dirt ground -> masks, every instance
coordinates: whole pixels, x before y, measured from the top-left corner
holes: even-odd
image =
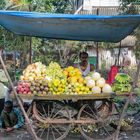
[[[134,121],[135,123],[133,125],[132,129],[128,131],[121,131],[119,136],[119,140],[140,140],[140,113],[138,113],[136,117],[135,115]],[[33,140],[29,133],[27,132],[25,128],[24,129],[16,130],[8,134],[6,133],[4,133],[0,131],[0,140]],[[85,140],[81,135],[73,134],[68,134],[70,135],[66,138],[64,139],[67,140]]]
[[[26,130],[20,130],[13,132],[10,134],[8,134],[0,133],[0,140],[33,140],[31,136],[30,136]],[[140,138],[140,126],[138,127],[137,128],[130,131],[125,132],[121,132],[119,138],[119,140],[139,140]],[[85,140],[82,136],[78,135],[72,135],[72,134],[68,136],[65,140]]]

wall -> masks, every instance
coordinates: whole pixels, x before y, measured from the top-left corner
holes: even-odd
[[[87,10],[91,11],[92,9],[92,7],[106,7],[107,6],[108,7],[113,6],[114,7],[118,7],[120,5],[119,0],[84,0],[83,3],[83,10]]]
[[[119,6],[119,0],[91,0],[92,7],[93,6]]]
[[[110,66],[114,64],[115,64],[115,60],[118,56],[118,53],[119,49],[117,48],[118,49],[113,49],[107,50],[103,49],[99,49],[99,69],[100,67],[100,70],[103,65],[104,62],[105,68],[106,69],[110,69]],[[121,65],[123,60],[124,52],[127,50],[128,56],[131,60],[131,67],[135,67],[136,65],[136,60],[133,50],[124,49],[122,47],[119,61],[119,65]],[[96,50],[95,48],[91,48],[87,50],[87,51],[90,57],[91,56],[96,56]]]

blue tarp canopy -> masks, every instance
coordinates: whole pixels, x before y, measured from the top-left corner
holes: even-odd
[[[30,12],[8,11],[0,11],[0,25],[4,27],[15,34],[22,35],[32,36],[48,38],[55,39],[77,40],[85,41],[112,42],[118,42],[120,41],[128,35],[132,33],[132,32],[140,23],[140,15],[129,15],[107,16],[85,15],[60,14],[42,13],[34,12]]]

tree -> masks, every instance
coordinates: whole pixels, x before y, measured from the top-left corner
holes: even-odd
[[[138,13],[138,9],[140,5],[138,4],[140,4],[139,0],[120,0],[121,4],[120,5],[121,12],[122,10],[121,14],[137,14]]]
[[[137,70],[135,74],[134,82],[134,86],[136,86],[138,82],[140,73],[140,25],[137,29],[135,34],[137,38],[136,45],[134,49],[137,61]]]
[[[119,0],[121,1],[121,5],[120,5],[122,8],[123,13],[126,14],[137,14],[139,13],[140,1],[138,0]],[[134,81],[134,86],[135,86],[137,85],[140,71],[140,46],[139,48],[140,44],[140,27],[138,27],[133,34],[134,35],[135,35],[137,39],[135,49],[134,47],[135,56],[136,54],[137,64],[137,70],[135,74]]]
[[[67,41],[57,40],[48,40],[49,43],[45,43],[47,42],[43,40],[45,39],[37,38],[32,38],[32,42],[33,42],[32,48],[34,52],[34,54],[38,54],[36,55],[34,55],[34,59],[40,61],[38,60],[42,61],[47,64],[52,60],[57,61],[58,61],[58,59],[62,66],[67,65],[68,65],[68,60],[70,60],[69,63],[70,64],[73,60],[74,57],[70,58],[71,55],[68,55],[72,52],[70,51],[75,51],[75,47],[77,50],[76,43],[73,42],[73,43]],[[66,1],[64,0],[21,0],[8,0],[5,6],[6,7],[5,9],[19,10],[43,12],[60,13],[66,13],[64,12],[71,13],[72,11],[72,5],[69,1],[69,0]],[[16,50],[22,52],[21,55],[23,59],[22,60],[22,64],[25,64],[24,60],[29,56],[29,47],[31,40],[31,38],[27,37],[16,36],[13,42],[13,38],[11,37],[11,33],[7,32],[8,31],[3,30],[4,33],[6,37],[6,46],[10,46],[6,49],[9,50]],[[3,38],[1,38],[2,40],[1,42],[3,43]],[[8,33],[5,34],[5,31],[6,32]],[[23,65],[22,65],[23,67],[25,66]],[[47,57],[46,55],[47,53]]]
[[[0,3],[0,9],[4,9],[2,8],[5,7],[6,3],[5,0],[1,0]]]
[[[70,13],[72,10],[72,6],[70,2],[70,0],[27,0],[30,4],[32,8],[33,11],[44,12],[59,13]]]
[[[1,28],[2,31],[0,35],[0,43],[4,45],[0,45],[7,51],[13,51],[15,50],[23,53],[21,53],[22,55],[20,56],[24,59],[22,60],[26,60],[25,58],[25,54],[27,54],[29,42],[29,37],[17,36],[12,33],[8,32],[10,31],[4,30],[5,29]],[[22,7],[25,11],[25,6],[27,10],[27,6],[29,3],[29,1],[25,0],[5,0],[5,6],[4,4],[3,9],[10,10],[15,10],[19,9],[17,10],[21,9],[22,11]]]
[[[52,61],[58,62],[62,67],[65,67],[69,65],[72,65],[76,58],[77,58],[79,50],[81,49],[81,44],[80,46],[79,41],[72,41],[60,40],[48,39],[50,40],[44,39],[44,40],[37,38],[39,39],[33,39],[33,47],[34,53],[33,58],[34,56],[34,61],[41,61],[45,64],[47,65]]]

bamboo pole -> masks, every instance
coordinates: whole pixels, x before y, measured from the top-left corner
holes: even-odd
[[[2,56],[2,50],[0,50],[0,61],[1,63],[6,76],[7,77],[10,84],[13,90],[14,94],[14,96],[15,96],[22,111],[24,116],[27,123],[27,129],[29,130],[31,131],[29,131],[34,139],[34,140],[38,140],[38,138],[33,128],[32,127],[32,126],[28,117],[25,111],[21,101],[18,96],[13,84],[11,79],[5,66]]]
[[[97,55],[96,60],[96,68],[98,72],[99,69],[99,44],[100,43],[96,42],[96,57]]]
[[[96,57],[97,55],[96,60],[96,69],[99,70],[99,44],[100,43],[96,42]],[[99,8],[97,8],[96,15],[99,15]]]
[[[130,93],[130,94],[125,104],[121,115],[120,118],[116,132],[115,139],[116,140],[118,140],[119,135],[121,127],[121,122],[123,119],[125,115],[126,111],[127,108],[130,102],[130,98],[131,98],[133,93]]]
[[[75,11],[74,15],[78,14],[81,10],[83,7],[83,5],[82,5]]]
[[[120,42],[118,55],[118,65],[122,65],[120,64],[120,60],[121,48],[121,40]]]
[[[29,51],[29,62],[31,65],[32,61],[32,37],[30,37],[29,44],[30,42],[29,47],[30,50]]]

